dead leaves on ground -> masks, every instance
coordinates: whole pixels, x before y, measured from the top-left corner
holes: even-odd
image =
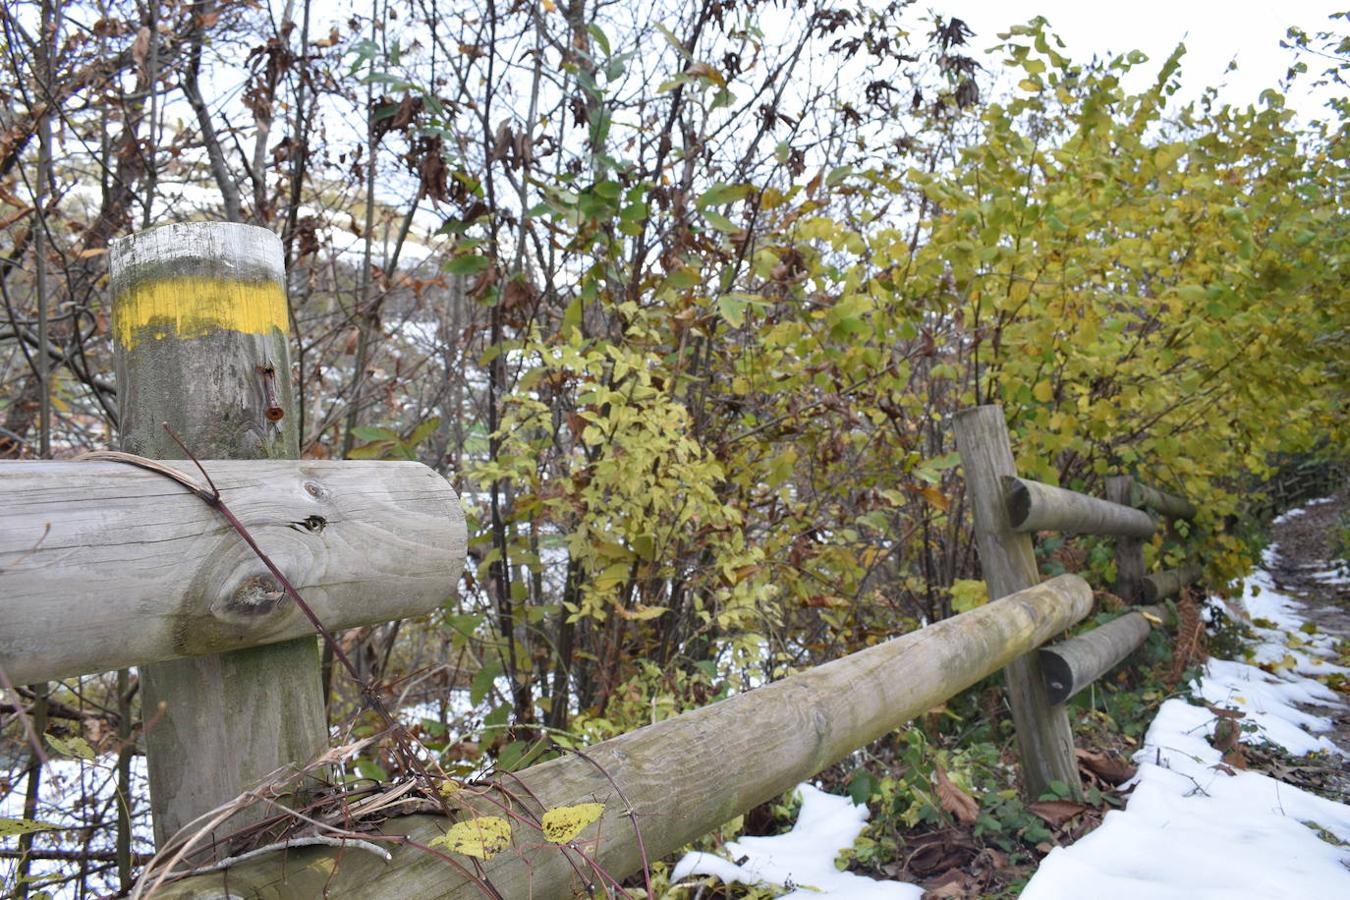
[[[939,765],[934,770],[934,786],[942,809],[954,816],[964,826],[974,825],[979,814],[979,805],[970,795],[952,783],[943,767]]]
[[[1096,780],[1104,787],[1115,788],[1133,778],[1137,770],[1135,766],[1116,751],[1107,751],[1076,749],[1075,754],[1080,771],[1085,775]]]
[[[910,851],[902,863],[894,863],[883,867],[882,871],[890,877],[923,884],[926,898],[973,898],[987,895],[991,888],[1006,881],[1009,867],[1008,855],[992,847],[979,847],[968,831],[954,827],[907,837],[906,844]]]
[[[1243,746],[1240,741],[1242,729],[1238,722],[1245,717],[1246,713],[1239,710],[1220,708],[1208,703],[1204,705],[1216,716],[1215,730],[1210,740],[1212,746],[1222,754],[1222,765],[1227,767],[1229,774],[1234,774],[1232,770],[1247,769],[1248,765]]]

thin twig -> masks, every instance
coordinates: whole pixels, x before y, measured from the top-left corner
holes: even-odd
[[[0,685],[14,697],[14,710],[22,725],[28,742],[44,766],[47,762],[47,758],[44,752],[40,741],[30,718],[27,714],[22,702],[23,698],[15,687],[4,669],[0,666]]]
[[[633,829],[643,868],[644,886],[648,897],[654,896],[650,876],[650,867],[648,858],[640,828],[637,822],[637,811],[623,790],[607,770],[597,761],[583,751],[573,748],[572,752],[596,768],[607,780],[625,804],[625,816],[629,818],[632,823]]]
[[[364,840],[343,837],[339,838],[320,835],[313,835],[291,838],[270,844],[230,857],[209,865],[194,868],[185,872],[175,873],[175,877],[186,877],[206,874],[222,870],[273,851],[284,850],[289,848],[319,845],[344,848],[351,847],[375,854],[387,862],[392,861],[392,854],[383,848]]]
[[[363,679],[335,637],[323,624],[289,579],[260,547],[247,529],[223,500],[221,493],[201,463],[167,423],[163,423],[164,429],[196,467],[207,484],[206,488],[181,471],[151,459],[119,451],[97,451],[80,455],[79,459],[122,462],[160,474],[178,483],[219,513],[266,567],[311,624],[359,687],[363,700],[387,724],[397,757],[447,817],[453,819],[456,813],[437,788],[446,776],[430,772],[419,757],[414,746],[415,740],[403,725],[392,715],[374,687]],[[250,792],[195,819],[176,834],[166,846],[165,850],[198,823],[206,823],[187,837],[162,872],[149,887],[150,892],[156,890],[173,869],[203,837],[247,805],[238,801],[251,797],[283,810],[290,816],[327,829],[333,828],[254,792]],[[471,873],[455,860],[436,852],[492,896],[497,896],[496,889],[484,878]],[[137,882],[132,898],[144,896],[147,877],[155,867],[153,861]]]

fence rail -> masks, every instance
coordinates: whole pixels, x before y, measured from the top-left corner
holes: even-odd
[[[0,546],[5,626],[0,631],[0,666],[15,684],[39,682],[196,655],[254,647],[313,635],[313,628],[258,559],[214,509],[165,476],[117,461],[0,462],[0,508],[6,511]],[[443,477],[419,463],[213,460],[203,463],[232,509],[330,630],[421,615],[436,609],[449,597],[465,557],[465,523],[456,497]],[[172,465],[190,477],[198,475],[190,463]]]
[[[619,879],[767,800],[1000,669],[1005,671],[1026,792],[1035,797],[1058,780],[1081,792],[1064,701],[1118,664],[1147,637],[1152,616],[1140,609],[1054,647],[1041,646],[1089,613],[1092,589],[1075,574],[1041,581],[1030,533],[1047,530],[1117,536],[1117,592],[1132,603],[1170,597],[1201,576],[1197,565],[1146,576],[1141,545],[1160,527],[1154,516],[1193,518],[1193,504],[1120,475],[1107,480],[1105,500],[1017,477],[1002,409],[983,405],[954,417],[979,555],[992,603],[766,686],[452,796],[467,814],[502,811],[536,825],[544,809],[583,802],[604,802],[593,862],[527,835],[480,869],[502,896],[565,897],[597,887],[599,869]],[[314,642],[270,591],[254,560],[195,498],[157,476],[106,463],[18,463],[0,467],[0,502],[16,512],[0,538],[0,600],[7,626],[0,638],[0,662],[18,681],[34,681],[119,665],[143,665],[144,701],[163,715],[147,739],[156,842],[284,765],[314,758],[326,739]],[[141,234],[114,248],[114,308],[126,449],[154,458],[178,455],[157,426],[170,420],[201,455],[247,459],[209,466],[326,623],[340,627],[423,612],[450,591],[464,557],[464,525],[449,489],[424,469],[395,463],[297,463],[288,378],[285,303],[275,238],[245,227],[201,224]],[[390,865],[367,853],[321,846],[272,852],[167,887],[164,896],[480,896],[478,879],[410,846],[396,846]],[[436,815],[389,819],[382,830],[424,841],[442,835],[449,822]]]
[[[801,781],[998,670],[1086,616],[1091,606],[1091,589],[1081,577],[1066,574],[971,611],[782,680],[589,747],[583,756],[564,757],[500,779],[498,791],[464,803],[472,814],[502,815],[503,806],[536,820],[543,809],[585,802],[604,802],[606,811],[599,825],[594,862],[616,879],[640,870],[643,854],[657,860],[740,814],[787,791]],[[167,887],[160,895],[167,898],[222,896],[227,885],[233,896],[311,896],[370,897],[466,898],[483,896],[477,883],[430,855],[409,847],[391,848],[395,859],[387,864],[371,854],[317,847],[281,853]],[[502,897],[543,899],[585,896],[590,865],[544,842],[537,834],[520,836],[518,847],[483,864],[483,875]],[[444,834],[449,822],[438,816],[413,816],[385,822],[383,831],[423,842]],[[467,789],[451,795],[458,799],[475,793]]]

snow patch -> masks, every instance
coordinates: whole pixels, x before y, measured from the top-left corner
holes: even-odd
[[[1271,898],[1350,897],[1350,808],[1255,772],[1229,769],[1209,740],[1219,718],[1207,708],[1174,698],[1163,704],[1134,760],[1140,767],[1126,809],[1108,812],[1101,826],[1070,847],[1051,850],[1021,896],[1025,900],[1091,897],[1095,900],[1237,896]],[[1244,743],[1270,742],[1294,754],[1347,755],[1319,733],[1330,729],[1330,719],[1301,710],[1297,705],[1343,706],[1334,692],[1298,672],[1330,673],[1347,671],[1324,658],[1332,653],[1330,636],[1303,633],[1298,602],[1277,592],[1267,572],[1259,571],[1244,582],[1244,601],[1253,618],[1261,620],[1254,659],[1282,666],[1275,675],[1243,662],[1211,659],[1192,692],[1215,706],[1241,710]],[[1278,551],[1272,546],[1264,558],[1270,565]],[[1295,509],[1281,519],[1302,513]]]
[[[738,882],[750,886],[774,886],[790,891],[781,900],[804,900],[831,897],[852,900],[921,899],[924,890],[914,885],[893,881],[879,881],[836,869],[834,861],[841,851],[850,847],[864,829],[870,813],[866,805],[854,805],[850,798],[828,794],[805,782],[797,787],[803,804],[791,832],[771,837],[750,836],[726,843],[726,851],[738,864],[711,853],[691,852],[682,858],[671,873],[672,883],[693,876],[714,876],[726,883]]]

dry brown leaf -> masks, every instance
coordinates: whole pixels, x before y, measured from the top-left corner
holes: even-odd
[[[926,885],[924,896],[924,900],[959,900],[971,895],[972,891],[969,877],[962,871],[953,868]]]
[[[973,825],[978,817],[979,805],[971,796],[951,782],[942,766],[935,766],[934,774],[935,786],[941,808],[954,816],[962,825]]]
[[[35,208],[30,206],[19,210],[11,215],[0,220],[0,230],[6,229],[33,212]]]
[[[1222,719],[1240,719],[1245,718],[1246,714],[1244,711],[1217,707],[1211,704],[1205,703],[1206,708],[1214,714]]]
[[[1136,767],[1127,760],[1114,753],[1102,751],[1076,749],[1075,753],[1079,766],[1110,785],[1117,786],[1133,778],[1136,773]]]
[[[1215,749],[1225,753],[1237,747],[1241,734],[1241,728],[1234,720],[1227,718],[1219,718],[1216,723],[1213,737],[1211,742]]]
[[[913,849],[900,868],[915,877],[925,877],[953,869],[963,869],[978,852],[968,830],[952,827],[937,831],[912,835],[905,842]]]
[[[146,71],[145,62],[149,50],[152,33],[148,26],[142,26],[138,31],[131,48],[132,58],[144,77]]]
[[[1028,809],[1052,827],[1057,828],[1083,813],[1089,808],[1083,804],[1066,800],[1037,801],[1027,805]]]

